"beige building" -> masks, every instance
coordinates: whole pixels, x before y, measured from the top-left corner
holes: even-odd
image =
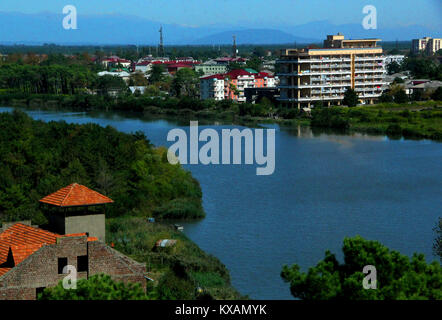
[[[437,38],[423,37],[425,38],[417,39],[413,39],[412,42],[412,52],[416,54],[426,51],[425,52],[430,55],[435,53],[436,52],[441,49],[442,38]]]
[[[324,48],[286,49],[281,52],[280,59],[276,62],[280,65],[278,75],[280,79],[280,101],[290,106],[299,108],[310,107],[316,102],[322,101],[324,105],[341,105],[345,91],[349,88],[355,89],[361,103],[373,103],[382,93],[382,87],[384,83],[385,72],[383,49],[376,44],[381,39],[368,39],[346,40],[342,34],[337,35],[329,35],[324,42]]]

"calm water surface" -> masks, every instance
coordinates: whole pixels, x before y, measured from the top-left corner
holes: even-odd
[[[314,135],[307,128],[287,129],[272,125],[276,130],[276,169],[272,176],[256,176],[256,167],[252,165],[185,166],[200,181],[203,192],[203,202],[207,216],[204,220],[194,223],[184,223],[185,233],[203,249],[219,258],[230,270],[233,284],[241,293],[257,299],[291,299],[288,285],[281,280],[279,275],[282,265],[297,263],[305,270],[323,258],[325,250],[329,249],[342,259],[340,251],[344,237],[360,235],[368,239],[378,240],[389,247],[408,255],[418,252],[424,253],[429,261],[436,259],[432,254],[432,244],[435,234],[432,229],[442,214],[442,144],[429,141],[393,140],[383,137],[356,135],[351,136],[327,134]],[[46,121],[59,120],[75,123],[95,122],[103,126],[110,125],[124,132],[143,131],[154,145],[171,145],[166,139],[169,129],[180,127],[187,130],[186,124],[167,120],[143,120],[115,113],[82,113],[39,111],[26,111],[34,118]],[[215,126],[219,130],[233,126]],[[9,111],[13,108],[0,108],[0,111]]]

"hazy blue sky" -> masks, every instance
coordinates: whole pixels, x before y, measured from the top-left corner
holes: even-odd
[[[198,26],[211,24],[246,25],[256,26],[297,25],[312,21],[328,20],[336,24],[353,23],[360,23],[363,17],[362,8],[366,5],[374,5],[378,11],[378,24],[382,26],[400,26],[412,24],[420,24],[434,29],[441,27],[442,1],[438,0],[0,0],[0,11],[14,11],[26,13],[36,13],[46,11],[57,13],[61,13],[64,5],[71,4],[76,5],[79,15],[84,14],[114,13],[135,15],[164,23],[175,23],[190,26]]]

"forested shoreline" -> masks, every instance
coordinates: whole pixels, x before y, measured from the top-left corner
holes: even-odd
[[[46,224],[46,219],[37,202],[40,198],[74,182],[81,183],[110,197],[116,202],[106,211],[107,217],[130,216],[153,216],[159,218],[180,218],[189,219],[205,217],[201,202],[202,193],[198,181],[193,178],[190,172],[183,170],[180,165],[171,165],[167,160],[167,149],[154,147],[141,131],[131,134],[122,133],[109,126],[103,128],[96,124],[68,124],[64,121],[47,123],[32,119],[23,112],[14,110],[13,113],[0,113],[0,220],[7,221],[30,219],[37,224]]]

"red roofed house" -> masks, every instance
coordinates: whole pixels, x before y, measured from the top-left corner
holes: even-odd
[[[30,225],[30,222],[10,223],[3,223],[0,233],[0,300],[33,300],[45,288],[57,285],[66,275],[63,270],[65,266],[70,265],[76,268],[77,274],[77,279],[88,278],[93,275],[103,273],[110,275],[115,281],[132,282],[138,282],[145,288],[145,265],[139,263],[111,248],[104,243],[104,213],[94,213],[78,211],[68,211],[73,208],[83,208],[87,206],[95,206],[113,202],[112,200],[86,187],[77,184],[73,184],[43,198],[39,201],[62,210],[61,219],[57,220],[62,228],[79,231],[55,233]],[[95,234],[100,235],[103,239],[97,238]]]
[[[200,94],[202,100],[207,99],[223,100],[228,99],[240,102],[245,102],[246,98],[243,91],[247,88],[256,88],[275,87],[275,78],[272,76],[264,72],[252,72],[242,69],[236,69],[224,74],[217,74],[200,78]]]

